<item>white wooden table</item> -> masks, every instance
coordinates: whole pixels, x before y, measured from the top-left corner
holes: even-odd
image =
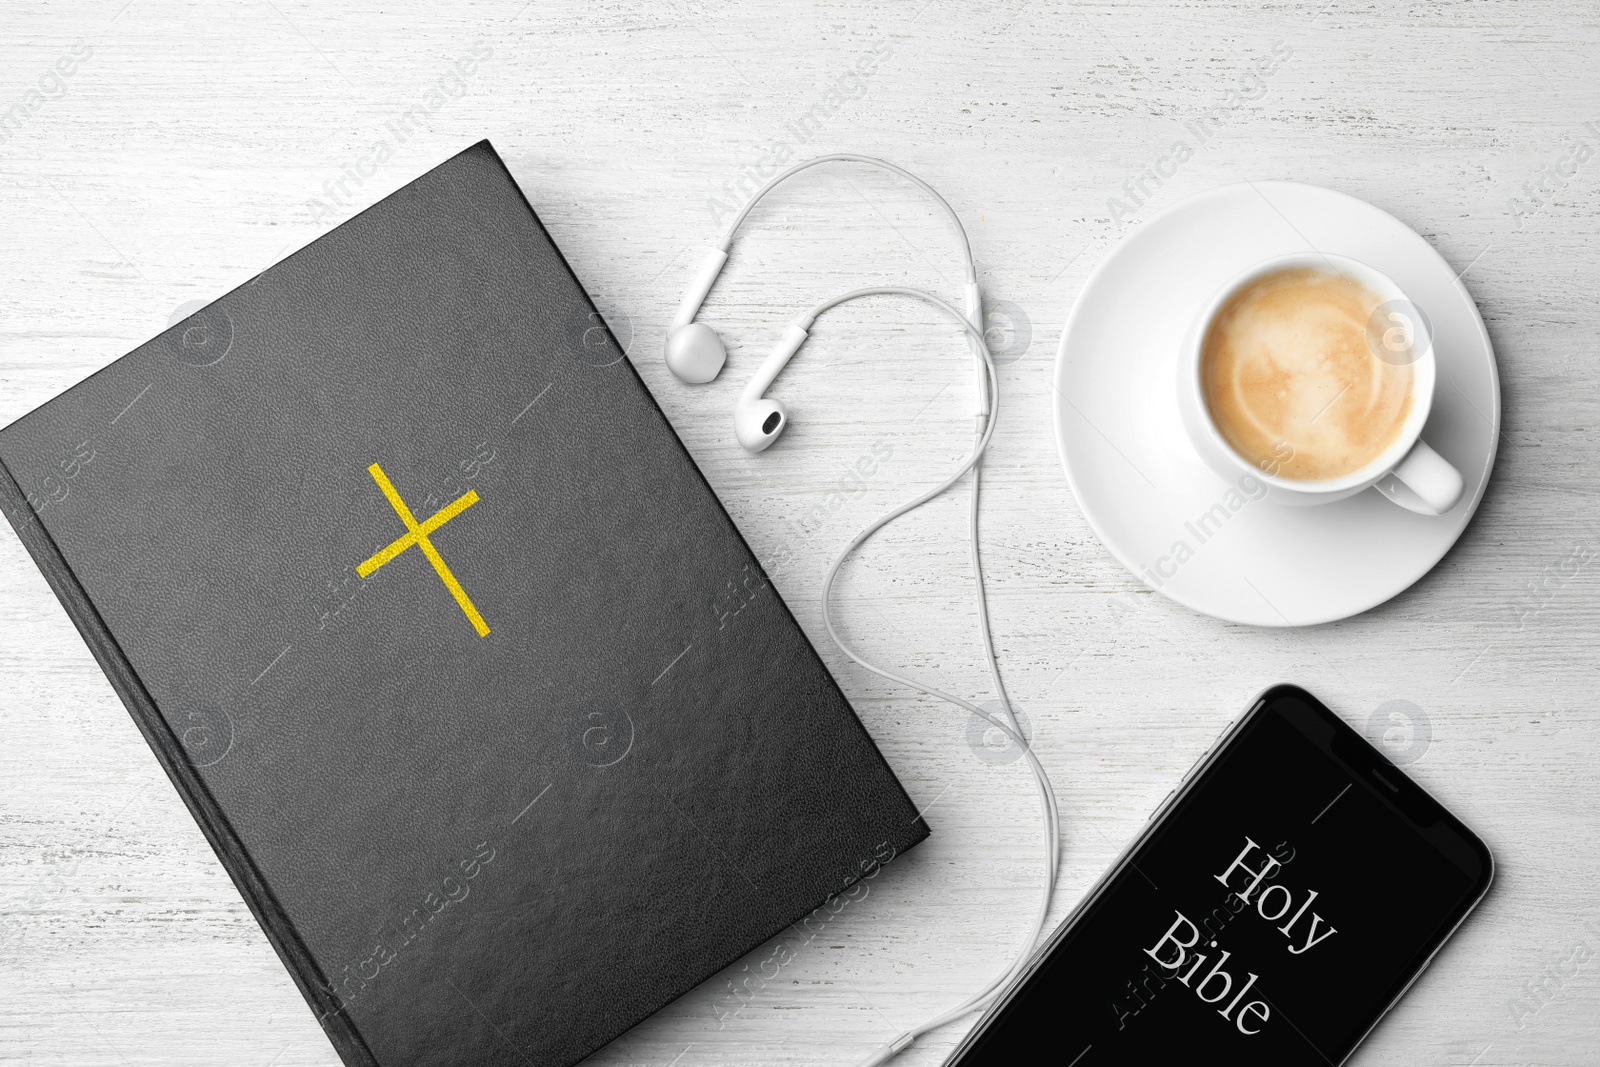
[[[1360,1064],[1588,1064],[1600,1061],[1600,955],[1539,1004],[1524,991],[1584,943],[1600,951],[1600,685],[1596,567],[1565,562],[1600,549],[1600,368],[1594,357],[1600,325],[1600,163],[1570,149],[1600,143],[1599,15],[1583,0],[1404,6],[1357,3],[909,3],[474,1],[454,4],[11,0],[0,13],[0,111],[23,105],[0,135],[0,423],[12,420],[143,341],[188,303],[212,299],[481,136],[491,136],[759,555],[795,554],[776,581],[935,830],[775,976],[728,991],[772,954],[769,945],[600,1052],[601,1064],[852,1063],[872,1045],[953,1002],[1011,956],[1038,889],[1038,816],[1023,769],[977,758],[962,717],[848,666],[825,640],[817,600],[822,567],[856,526],[948,466],[968,445],[966,366],[959,341],[919,308],[858,306],[833,315],[781,383],[795,423],[778,449],[750,458],[731,440],[732,401],[754,362],[799,307],[861,283],[905,281],[958,297],[958,259],[942,219],[912,193],[869,171],[812,172],[761,209],[705,313],[731,342],[730,373],[708,388],[681,387],[660,362],[660,338],[695,256],[777,155],[852,150],[887,156],[933,181],[965,217],[999,330],[1003,419],[987,469],[983,536],[1002,666],[1063,800],[1065,870],[1054,911],[1063,915],[1250,694],[1276,679],[1303,683],[1362,729],[1385,702],[1403,700],[1416,732],[1394,723],[1388,740],[1497,850],[1500,876],[1487,902],[1358,1056]],[[1183,195],[1250,177],[1318,182],[1366,198],[1410,223],[1464,273],[1498,347],[1506,419],[1495,483],[1459,546],[1415,588],[1362,618],[1303,631],[1262,631],[1201,618],[1144,589],[1095,539],[1068,491],[1050,434],[1050,380],[1055,344],[1071,298],[1120,234]],[[333,1065],[332,1050],[45,583],[8,527],[0,533],[0,1063]],[[903,521],[872,544],[844,583],[850,632],[882,660],[985,699],[957,493]],[[1203,111],[1225,108],[1217,137],[1123,220],[1107,205]],[[864,486],[836,494],[849,467],[875,447],[893,452]],[[935,1065],[959,1037],[957,1024],[905,1057]],[[1280,40],[1293,56],[1259,84],[1250,74]],[[450,68],[480,40],[490,54],[461,79]]]

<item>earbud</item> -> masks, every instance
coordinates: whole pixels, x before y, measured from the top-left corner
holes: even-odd
[[[682,381],[693,384],[707,383],[716,378],[726,361],[726,349],[719,335],[708,325],[693,321],[727,259],[727,252],[719,247],[708,252],[690,286],[686,291],[669,328],[666,340],[665,358],[670,370]]]
[[[736,437],[741,446],[752,453],[762,451],[771,445],[787,426],[787,411],[782,403],[764,396],[765,392],[808,337],[808,329],[815,317],[808,314],[791,324],[767,358],[743,390],[735,410],[734,425]]]
[[[758,398],[750,401],[741,401],[735,413],[735,433],[740,446],[753,453],[759,452],[770,446],[781,433],[787,423],[786,409],[781,402],[768,398]]]
[[[695,384],[707,383],[715,379],[726,362],[726,349],[720,337],[713,328],[703,323],[692,322],[669,331],[666,344],[666,363],[675,376],[686,383]]]

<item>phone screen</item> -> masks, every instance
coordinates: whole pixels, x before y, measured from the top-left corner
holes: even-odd
[[[1053,939],[1023,983],[987,1013],[955,1059],[962,1067],[1021,1062],[1052,1048],[1051,1061],[1072,1066],[1207,1060],[1232,1064],[1340,1064],[1487,889],[1493,863],[1481,841],[1305,691],[1285,686],[1269,691]]]

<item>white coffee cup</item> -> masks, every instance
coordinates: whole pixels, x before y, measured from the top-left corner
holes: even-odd
[[[1266,486],[1269,500],[1292,505],[1324,504],[1348,498],[1391,476],[1412,492],[1389,496],[1398,504],[1422,515],[1441,515],[1453,508],[1461,497],[1464,483],[1460,472],[1420,438],[1430,413],[1437,378],[1430,324],[1392,279],[1362,262],[1336,255],[1311,252],[1282,256],[1257,264],[1233,277],[1203,305],[1187,337],[1178,362],[1178,406],[1188,435],[1197,452],[1214,471],[1231,481],[1248,472]],[[1412,364],[1412,406],[1399,435],[1380,455],[1353,473],[1320,480],[1287,478],[1241,456],[1228,442],[1214,422],[1205,399],[1201,374],[1202,355],[1207,333],[1222,308],[1238,291],[1267,275],[1292,268],[1308,268],[1353,278],[1383,300],[1378,311],[1387,327],[1380,345],[1396,342],[1388,349],[1396,354],[1394,361]],[[1387,352],[1375,349],[1373,358],[1388,358]]]

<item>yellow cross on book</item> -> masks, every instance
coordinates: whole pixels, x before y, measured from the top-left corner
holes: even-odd
[[[491,631],[430,540],[429,535],[479,500],[475,490],[470,490],[420,524],[377,463],[373,463],[367,470],[409,531],[357,566],[359,577],[367,578],[379,568],[415,544],[420,548],[479,635],[485,638]]]

